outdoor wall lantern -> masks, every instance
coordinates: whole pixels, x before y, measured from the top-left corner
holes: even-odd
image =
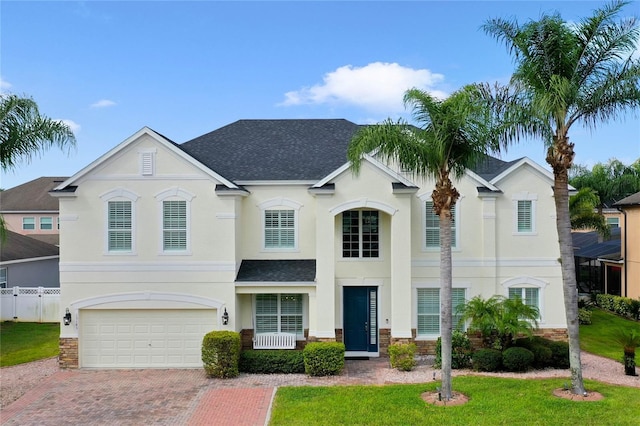
[[[221,318],[222,319],[222,323],[223,325],[227,325],[229,321],[229,315],[226,309],[227,308],[225,308]]]
[[[66,308],[66,312],[63,318],[64,322],[64,325],[67,326],[71,324],[72,318],[69,308]]]

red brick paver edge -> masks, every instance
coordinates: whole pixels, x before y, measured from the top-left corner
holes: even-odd
[[[266,424],[275,389],[271,387],[261,388],[223,388],[211,389],[205,392],[200,399],[198,404],[188,422],[189,426],[210,425],[262,426]]]

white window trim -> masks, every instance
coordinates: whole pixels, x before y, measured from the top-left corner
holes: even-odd
[[[545,288],[548,286],[549,282],[543,280],[535,277],[527,276],[519,276],[503,281],[502,284],[504,291],[503,295],[507,298],[509,297],[509,288],[538,288],[538,304],[539,316],[538,323],[543,324],[545,319],[544,298]]]
[[[342,247],[343,240],[342,223],[342,217],[339,218],[340,222],[339,229],[339,251],[340,255],[339,260],[349,262],[377,262],[384,261],[383,254],[383,243],[382,245],[383,238],[382,215],[379,213],[382,211],[371,208],[363,207],[341,211],[341,215],[348,211],[356,211],[360,212],[365,211],[376,211],[378,214],[378,257],[344,257]],[[361,231],[362,227],[362,223],[360,220],[359,225],[360,238],[362,237]],[[360,244],[360,255],[362,248],[362,244]],[[363,217],[359,214],[359,220]]]
[[[136,205],[140,196],[133,192],[123,188],[117,188],[101,195],[100,198],[104,204],[104,239],[103,254],[111,256],[128,256],[137,254],[136,235],[136,222]],[[108,227],[109,221],[109,207],[108,205],[110,201],[131,201],[131,251],[109,251],[109,231]]]
[[[36,218],[33,216],[25,216],[27,217],[22,217],[22,230],[31,231],[35,231],[37,230],[36,223]],[[25,219],[32,219],[33,221],[33,229],[29,229],[25,228]]]
[[[158,193],[154,197],[158,203],[158,229],[159,227],[158,251],[160,255],[178,256],[191,255],[191,203],[195,196],[195,195],[179,187],[174,187],[162,191]],[[164,238],[163,215],[164,211],[163,206],[163,201],[186,201],[186,245],[185,250],[164,250]]]
[[[44,231],[50,231],[54,230],[54,221],[52,216],[43,216],[39,218],[39,230]],[[45,229],[41,226],[43,226],[43,219],[49,219],[51,220],[49,224],[51,226],[49,229]]]
[[[537,229],[536,225],[537,219],[537,203],[538,195],[534,193],[525,192],[513,194],[512,198],[513,212],[513,235],[522,236],[530,236],[537,235]],[[531,201],[531,231],[522,232],[518,230],[518,201]]]
[[[280,328],[280,317],[282,316],[280,308],[281,306],[281,296],[284,294],[296,294],[301,296],[302,308],[302,333],[296,333],[296,340],[302,341],[306,340],[304,335],[305,331],[308,327],[308,314],[307,308],[309,301],[308,302],[309,295],[305,293],[291,292],[266,292],[261,294],[276,294],[278,298],[278,328]],[[256,329],[257,325],[257,294],[253,294],[252,297],[253,308],[252,317],[253,325],[254,329],[253,330],[256,335],[257,331]]]
[[[257,205],[261,212],[261,252],[299,252],[299,212],[303,205],[297,201],[283,197],[279,197],[262,202]],[[267,210],[294,210],[294,246],[285,248],[275,247],[271,247],[267,248],[265,239],[266,229],[265,223],[266,221],[265,215]]]
[[[441,333],[435,334],[418,334],[418,289],[440,289],[440,283],[419,283],[412,286],[412,328],[415,328],[416,332],[415,341],[431,341],[441,337]],[[465,300],[469,300],[469,294],[471,287],[471,283],[455,283],[452,288],[455,289],[464,289],[465,293]],[[440,322],[441,321],[440,312],[439,313]],[[465,330],[467,326],[465,323]],[[440,324],[440,330],[441,328],[441,322]]]
[[[423,252],[439,252],[441,247],[427,247],[426,236],[426,201],[432,201],[432,191],[419,196],[421,203],[422,217],[421,215],[422,243],[421,247]],[[460,213],[462,201],[465,197],[460,195],[455,205],[454,219],[456,232],[455,233],[455,241],[452,241],[452,252],[460,252],[462,251],[460,243],[461,229]]]
[[[2,278],[2,280],[0,282],[0,288],[8,288],[8,268],[4,267],[1,267],[0,270],[0,271],[4,272],[1,274],[0,275]]]

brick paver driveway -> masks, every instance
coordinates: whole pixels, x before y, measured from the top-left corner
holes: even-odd
[[[43,383],[3,410],[1,416],[3,425],[211,425],[223,424],[232,425],[264,425],[274,389],[269,384],[253,383],[251,387],[237,387],[238,382],[207,379],[202,369],[172,369],[168,370],[103,370],[61,371],[45,379]]]

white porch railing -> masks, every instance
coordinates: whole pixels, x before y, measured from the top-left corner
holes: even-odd
[[[0,320],[5,321],[34,322],[60,322],[62,315],[60,309],[60,288],[36,287],[16,287],[0,289]]]
[[[253,339],[253,349],[295,349],[296,345],[296,334],[290,333],[261,333],[255,335]]]

